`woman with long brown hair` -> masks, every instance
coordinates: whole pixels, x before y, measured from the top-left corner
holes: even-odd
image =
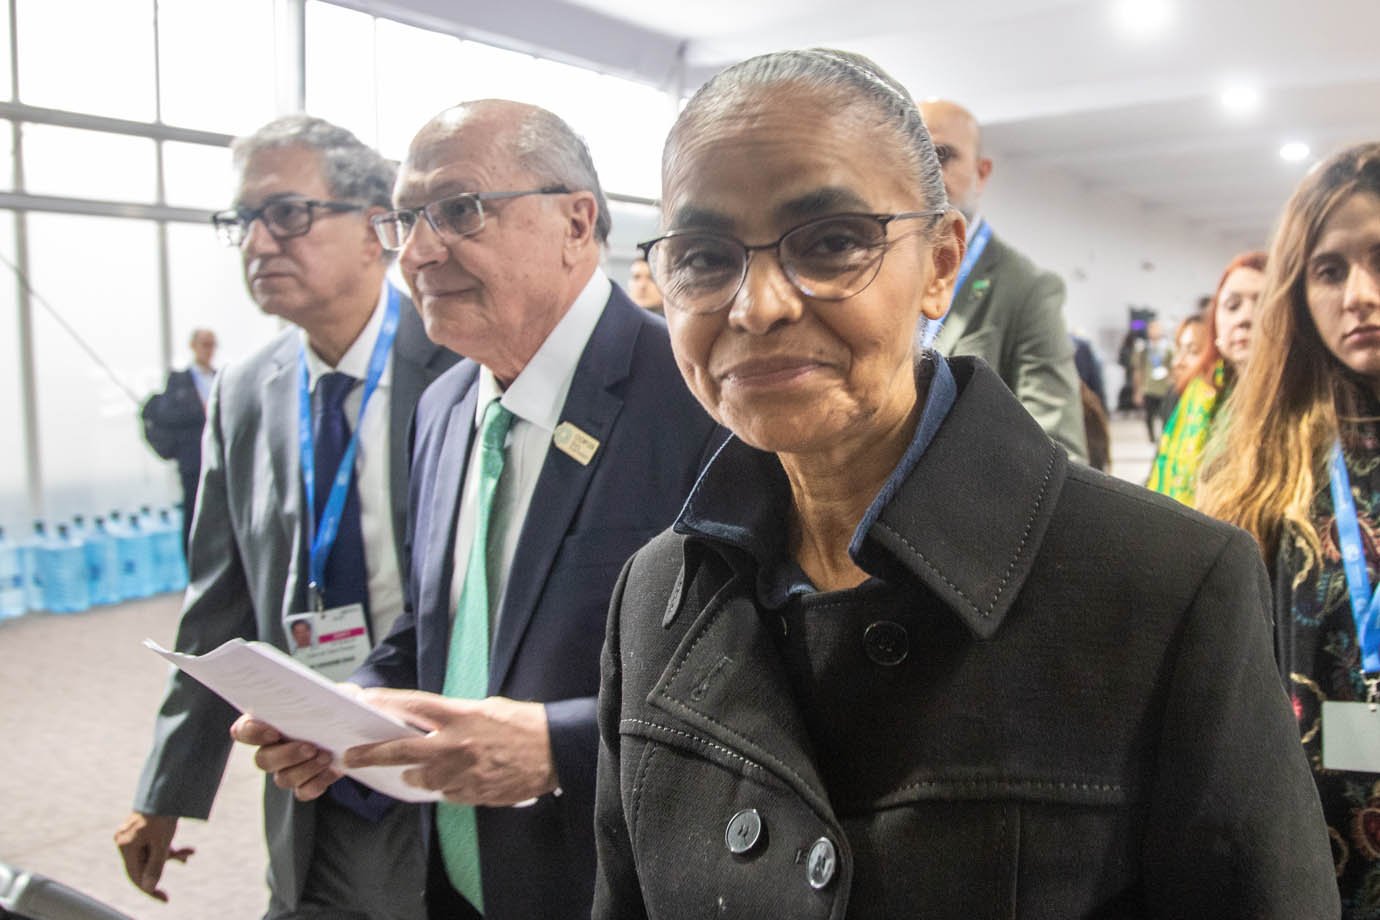
[[[1233,398],[1224,451],[1205,469],[1201,495],[1203,511],[1245,528],[1256,537],[1274,574],[1277,654],[1289,687],[1329,827],[1345,916],[1374,917],[1380,908],[1380,760],[1354,748],[1380,731],[1380,713],[1375,712],[1380,665],[1379,597],[1371,589],[1380,571],[1380,308],[1380,142],[1344,150],[1308,174],[1286,207],[1272,248],[1253,341],[1250,367]]]
[[[1252,318],[1262,287],[1267,259],[1265,252],[1253,251],[1237,254],[1223,273],[1205,316],[1202,344],[1183,381],[1175,381],[1182,388],[1176,406],[1166,422],[1146,487],[1164,494],[1193,507],[1199,470],[1206,447],[1218,425],[1221,410],[1249,358]],[[1181,340],[1185,331],[1183,325],[1176,340],[1177,354],[1185,350]]]

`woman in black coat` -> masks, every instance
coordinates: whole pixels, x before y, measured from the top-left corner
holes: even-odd
[[[706,84],[683,112],[666,144],[663,208],[669,232],[643,247],[664,296],[678,364],[702,404],[735,434],[705,470],[676,525],[631,560],[612,602],[601,697],[595,917],[1329,917],[1338,912],[1327,837],[1271,651],[1267,587],[1257,551],[1247,535],[1068,461],[982,362],[914,352],[916,322],[945,312],[964,251],[964,219],[948,207],[935,150],[910,98],[871,62],[838,51],[772,54],[736,65]]]

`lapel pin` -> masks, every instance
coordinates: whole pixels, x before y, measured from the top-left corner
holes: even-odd
[[[984,278],[973,281],[972,290],[974,295],[983,295],[991,285],[989,279]]]
[[[553,437],[553,443],[555,447],[582,465],[587,466],[595,454],[600,444],[598,440],[568,421],[563,421],[556,427]]]

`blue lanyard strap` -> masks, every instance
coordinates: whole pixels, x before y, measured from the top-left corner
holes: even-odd
[[[400,319],[400,294],[390,284],[385,314],[370,359],[358,416],[349,442],[335,474],[321,520],[315,521],[315,477],[314,444],[308,364],[304,346],[300,355],[299,424],[300,465],[303,484],[310,553],[309,592],[313,607],[319,609],[325,566],[337,535],[353,472],[365,411],[386,367]]]
[[[1341,553],[1357,635],[1362,657],[1362,669],[1365,675],[1380,674],[1380,592],[1373,593],[1367,570],[1357,512],[1341,447],[1339,442],[1333,448],[1330,459],[1330,482]]]
[[[962,290],[970,273],[989,242],[992,232],[989,224],[984,218],[979,225],[961,263],[954,285],[950,309]],[[940,319],[927,321],[921,347],[930,348],[943,327],[948,315],[947,311]]]

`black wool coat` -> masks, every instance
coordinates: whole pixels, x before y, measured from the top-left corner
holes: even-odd
[[[984,363],[952,358],[959,397],[937,434],[863,541],[856,560],[885,587],[859,593],[902,632],[878,646],[866,605],[834,639],[838,670],[805,712],[783,665],[779,615],[759,602],[752,555],[718,541],[666,531],[630,561],[615,592],[603,659],[596,827],[599,860],[595,918],[816,918],[1335,917],[1338,905],[1327,835],[1290,706],[1272,658],[1269,589],[1256,547],[1247,534],[1067,460]],[[735,440],[710,464],[677,526],[715,489],[744,490],[743,463],[775,463]],[[831,749],[826,769],[818,755],[824,737],[851,739]],[[898,640],[908,653],[895,664]]]

